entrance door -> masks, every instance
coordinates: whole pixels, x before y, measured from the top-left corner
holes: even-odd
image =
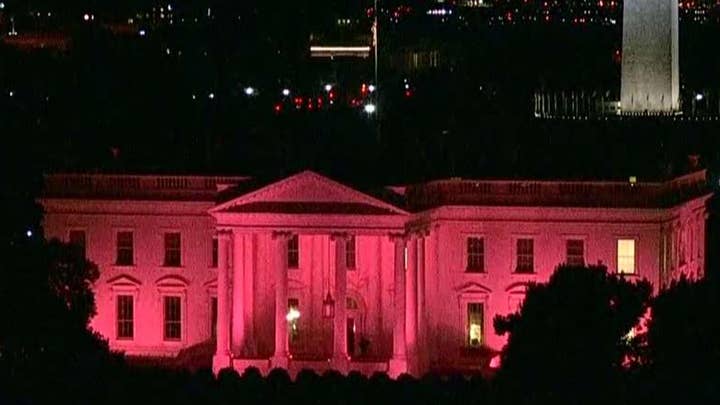
[[[355,318],[347,318],[346,329],[347,345],[347,349],[348,353],[351,357],[355,355],[355,340],[356,342],[355,335],[356,331]]]

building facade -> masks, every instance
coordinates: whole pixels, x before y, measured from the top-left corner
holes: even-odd
[[[65,240],[83,247],[88,258],[100,267],[100,277],[94,285],[98,312],[90,325],[108,339],[111,347],[133,355],[174,356],[182,350],[208,342],[215,342],[214,370],[232,366],[241,371],[252,365],[264,372],[280,366],[294,373],[302,369],[401,373],[420,374],[428,370],[474,370],[487,365],[488,353],[502,349],[506,338],[493,332],[493,317],[515,311],[522,303],[527,283],[546,281],[559,263],[602,264],[632,279],[648,279],[657,291],[682,273],[693,279],[704,276],[706,203],[710,196],[704,170],[664,182],[578,182],[445,180],[382,189],[382,198],[363,193],[312,172],[307,171],[266,186],[244,177],[85,175],[48,175],[43,198],[46,237]]]

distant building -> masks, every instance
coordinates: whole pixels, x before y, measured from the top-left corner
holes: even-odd
[[[493,181],[450,179],[385,189],[382,200],[308,171],[262,186],[245,177],[91,175],[49,175],[41,202],[46,212],[44,225],[47,237],[65,240],[83,247],[88,258],[99,265],[100,277],[94,286],[98,312],[90,325],[109,340],[111,348],[135,355],[172,356],[184,348],[215,341],[214,371],[227,367],[242,369],[252,365],[267,373],[273,367],[287,368],[292,374],[304,368],[350,370],[421,374],[428,370],[476,370],[487,365],[489,354],[501,349],[507,340],[493,331],[492,317],[519,309],[528,283],[547,280],[558,263],[602,264],[632,280],[649,279],[656,291],[681,274],[700,279],[705,273],[706,203],[710,196],[704,170],[664,182]]]

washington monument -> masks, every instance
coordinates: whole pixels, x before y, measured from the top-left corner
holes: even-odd
[[[623,16],[623,40],[621,86],[621,113],[636,113],[663,114],[679,111],[678,10],[678,0],[625,0]]]

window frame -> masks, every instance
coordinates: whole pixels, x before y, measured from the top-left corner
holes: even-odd
[[[587,263],[587,243],[584,237],[569,236],[564,239],[565,261],[564,259],[565,264],[575,266],[585,266]],[[571,263],[570,259],[569,250],[569,246],[568,246],[570,242],[582,242],[582,254],[580,263]]]
[[[129,229],[116,229],[114,233],[115,235],[115,255],[114,266],[119,267],[132,267],[136,266],[135,248],[135,233],[134,229]],[[120,234],[131,234],[131,243],[129,247],[120,245]],[[129,250],[130,254],[130,262],[121,261],[121,250]]]
[[[615,241],[615,269],[617,274],[625,276],[637,276],[639,267],[638,262],[638,237],[620,236],[616,236]],[[620,266],[621,257],[620,252],[620,241],[633,241],[633,254],[632,258],[633,262],[633,268],[631,272],[621,271]]]
[[[288,238],[287,242],[287,258],[286,256],[287,268],[290,270],[295,270],[299,269],[300,265],[300,238],[298,234],[294,234]]]
[[[518,236],[514,238],[514,251],[515,249],[514,259],[513,274],[526,275],[536,274],[534,255],[535,237],[531,236]],[[521,255],[526,255],[527,257],[528,253],[520,253],[520,245],[521,241],[530,241],[531,250],[530,257],[531,261],[529,271],[525,269],[520,270],[521,259]]]
[[[166,230],[162,232],[163,238],[163,254],[162,267],[171,268],[183,268],[183,263],[182,232],[175,230]],[[176,235],[178,238],[177,243],[177,247],[173,247],[168,245],[168,237]],[[170,262],[169,258],[174,258],[168,254],[176,252],[177,250],[177,262]]]
[[[136,295],[130,292],[124,291],[115,294],[115,339],[119,341],[133,341],[135,338],[135,309]],[[131,310],[130,319],[120,319],[121,306],[120,302],[121,298],[130,298],[130,306]],[[130,327],[130,335],[121,335],[121,330],[123,330],[120,323],[129,323]]]
[[[465,259],[464,272],[472,274],[486,274],[485,261],[485,239],[484,235],[470,234],[472,235],[466,235],[464,239],[465,243],[465,253],[464,257]],[[471,259],[472,253],[470,244],[472,240],[479,240],[481,244],[482,251],[480,253],[474,252],[475,256],[480,256],[480,264],[479,268],[471,267]]]
[[[355,271],[357,268],[357,240],[355,235],[349,235],[345,242],[346,243],[345,250],[345,260],[346,270],[351,271]]]
[[[183,342],[185,334],[184,327],[186,323],[185,320],[184,295],[177,293],[165,293],[161,295],[161,301],[163,310],[162,313],[162,342],[175,343]],[[177,320],[168,321],[167,302],[168,299],[177,299],[179,315]],[[168,337],[168,322],[179,323],[179,337]]]
[[[295,319],[292,323],[288,322],[288,339],[289,343],[297,343],[300,336],[299,319]],[[300,299],[296,297],[288,297],[287,302],[287,314],[293,307],[300,312]]]
[[[218,267],[219,255],[219,240],[217,235],[213,235],[211,239],[211,254],[210,267],[212,268],[216,268]]]
[[[465,303],[465,347],[472,349],[478,349],[484,346],[486,342],[486,335],[485,331],[486,319],[486,301],[482,300],[471,300]],[[472,343],[470,308],[475,305],[479,306],[481,310],[480,313],[481,320],[480,329],[480,338],[477,344]]]

